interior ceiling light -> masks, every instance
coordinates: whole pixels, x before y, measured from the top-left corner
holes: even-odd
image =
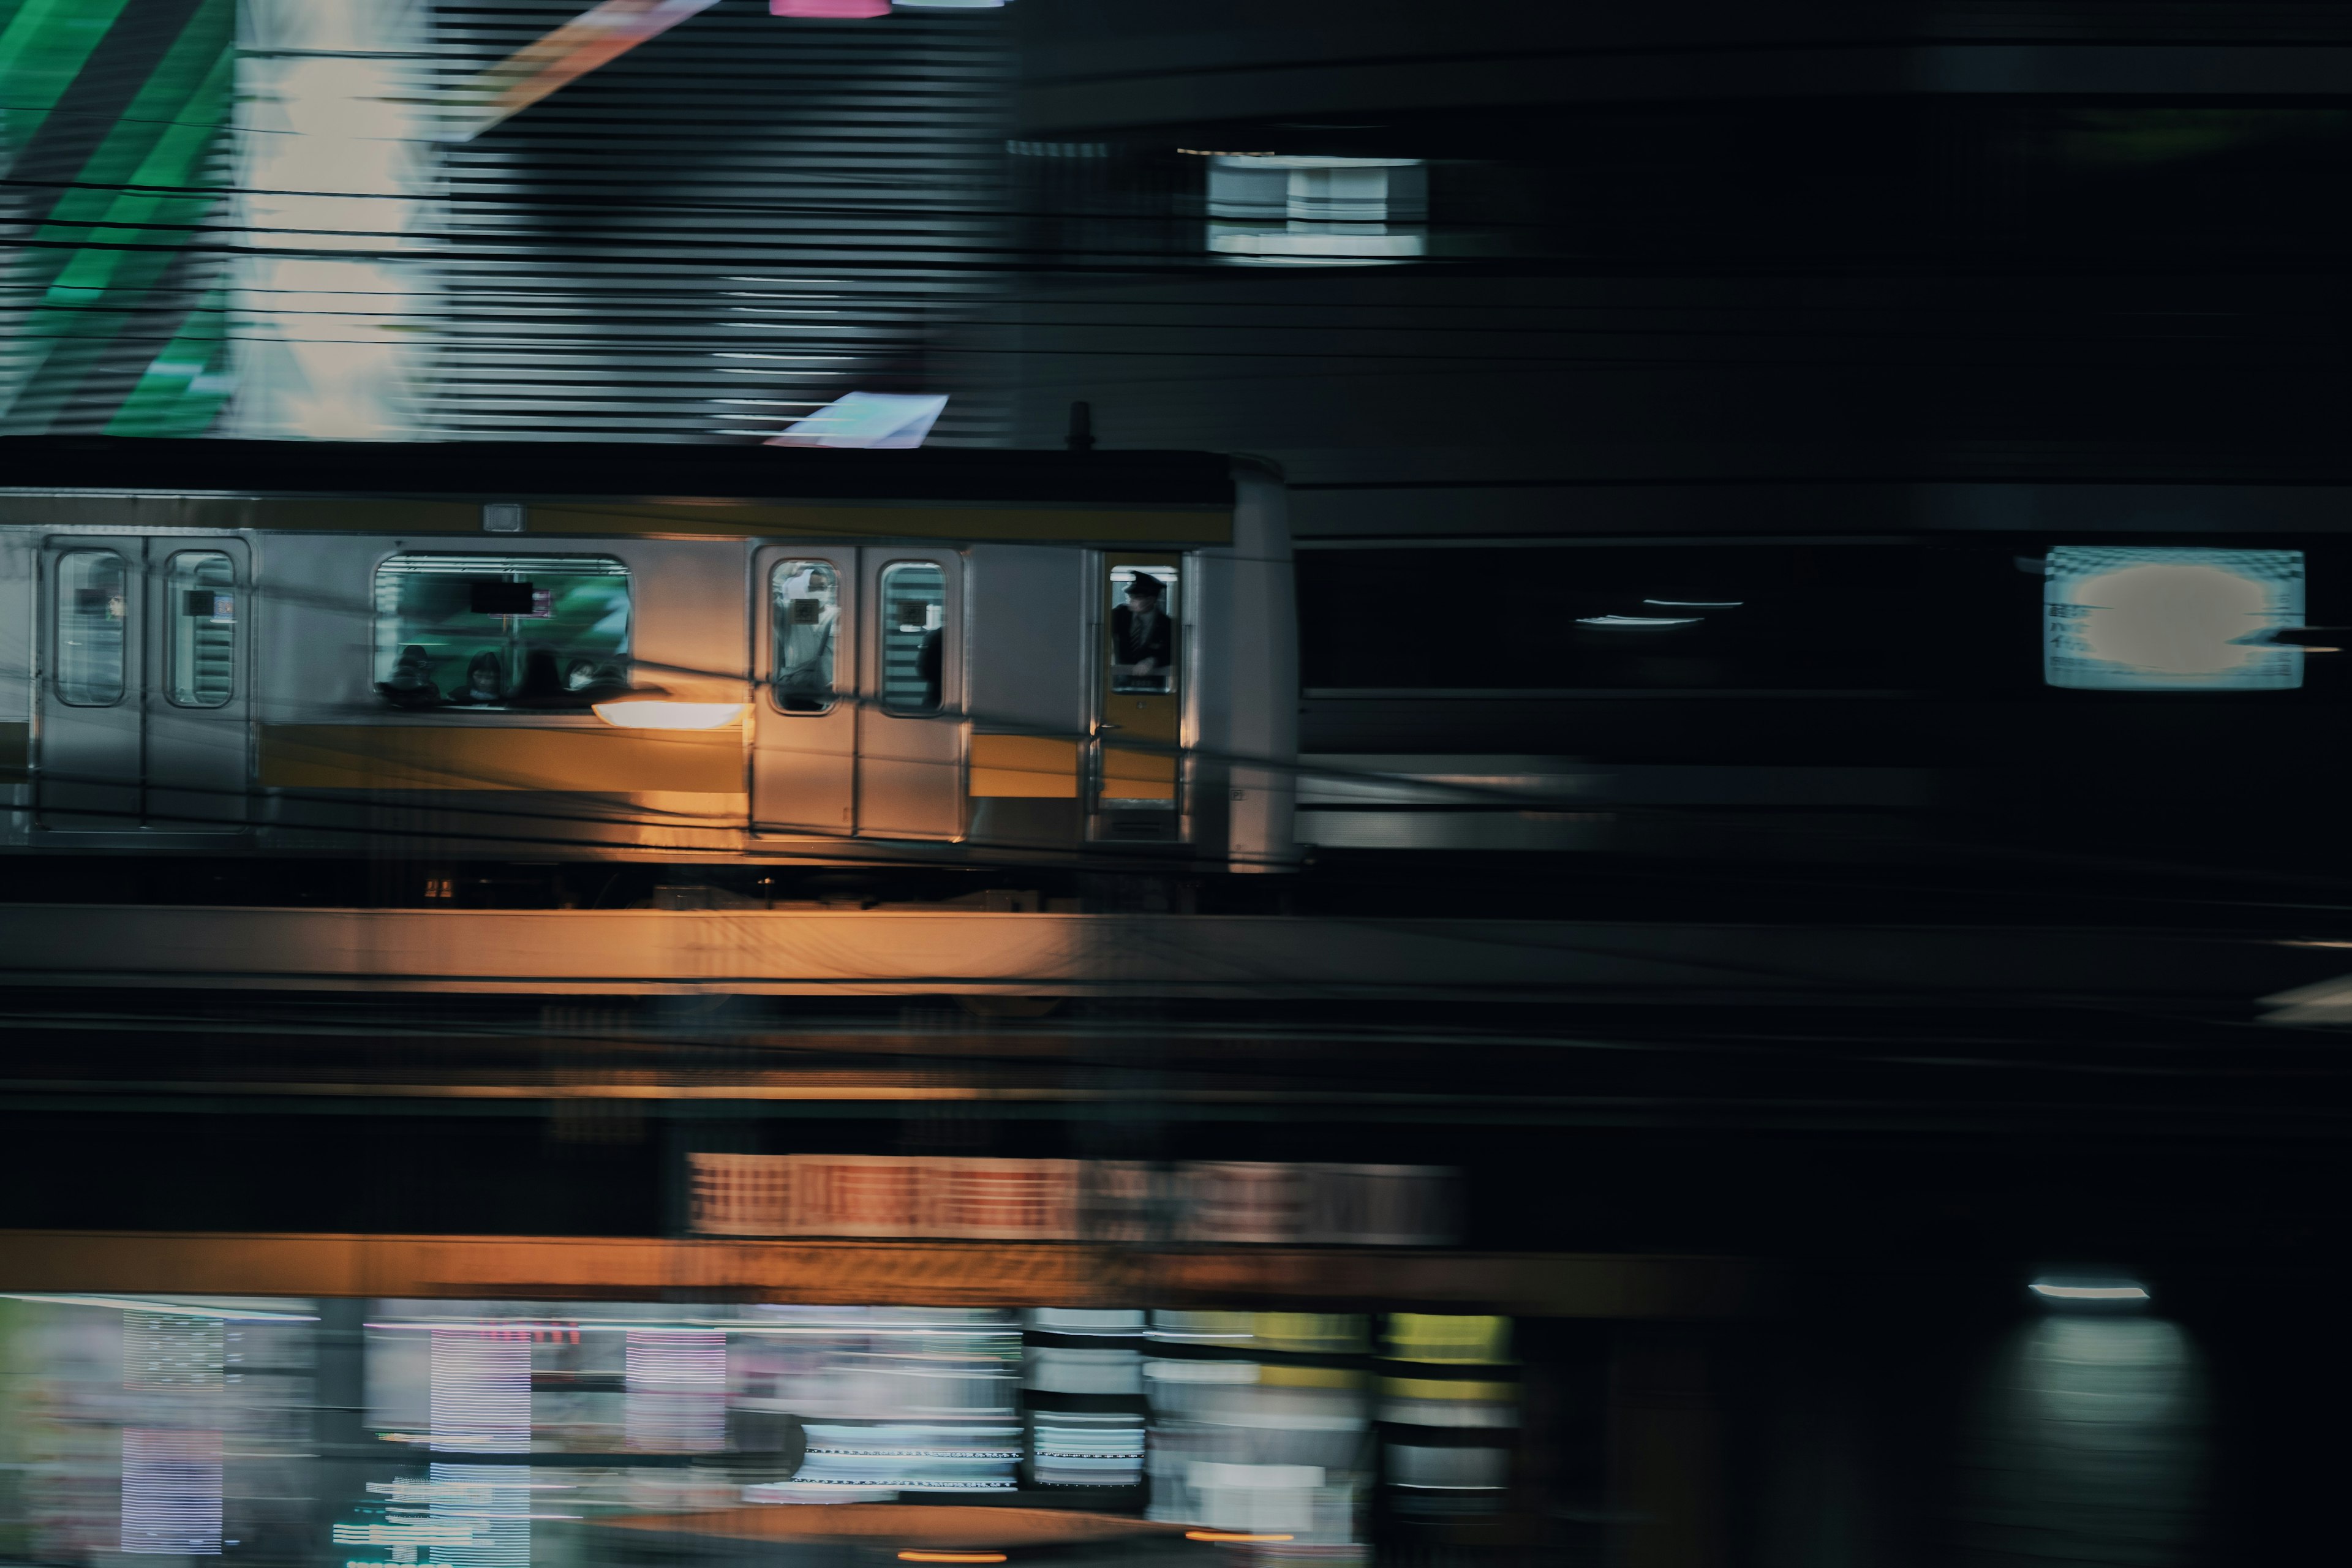
[[[691,702],[653,697],[625,698],[593,704],[593,711],[604,722],[621,728],[685,731],[704,731],[717,729],[740,720],[747,705],[740,702]]]
[[[866,19],[887,15],[891,8],[889,0],[770,0],[770,14],[777,16],[808,19]]]
[[[894,0],[894,4],[900,9],[975,9],[1002,7],[1008,0]]]

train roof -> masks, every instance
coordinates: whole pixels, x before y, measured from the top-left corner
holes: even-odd
[[[0,438],[0,490],[146,492],[249,496],[680,498],[752,501],[821,500],[1136,504],[1161,507],[1231,507],[1234,492],[1228,457],[1181,451],[1050,451],[941,447],[888,451],[791,448],[730,443],[436,442],[433,443],[16,437]]]

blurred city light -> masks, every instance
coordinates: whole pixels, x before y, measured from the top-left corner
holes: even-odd
[[[2299,687],[2304,679],[2303,649],[2255,641],[2257,634],[2299,626],[2304,619],[2305,570],[2303,552],[2170,547],[2060,546],[2046,555],[2044,672],[2050,685],[2082,689],[2274,689]]]

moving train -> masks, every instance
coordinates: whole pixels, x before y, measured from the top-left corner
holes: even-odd
[[[802,451],[764,447],[124,441],[0,441],[0,842],[11,852],[399,859],[1115,863],[1258,872],[1293,865],[1297,642],[1283,484],[1263,466],[1198,454]]]

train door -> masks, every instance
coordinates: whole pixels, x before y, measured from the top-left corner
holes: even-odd
[[[1171,841],[1179,837],[1181,728],[1182,574],[1177,557],[1158,555],[1108,558],[1103,587],[1109,608],[1099,646],[1095,748],[1094,837],[1107,839]]]
[[[240,631],[247,605],[248,558],[245,542],[234,538],[78,536],[46,541],[42,563],[45,641],[37,691],[35,822],[49,830],[170,833],[232,831],[246,824],[248,775],[248,696]]]
[[[754,559],[760,610],[754,617],[755,668],[763,672],[753,723],[752,821],[757,833],[846,835],[856,830],[859,688],[856,607],[856,551],[764,547]]]
[[[963,832],[961,559],[951,552],[873,547],[861,552],[865,600],[872,606],[860,726],[856,818],[860,835],[952,838]]]

